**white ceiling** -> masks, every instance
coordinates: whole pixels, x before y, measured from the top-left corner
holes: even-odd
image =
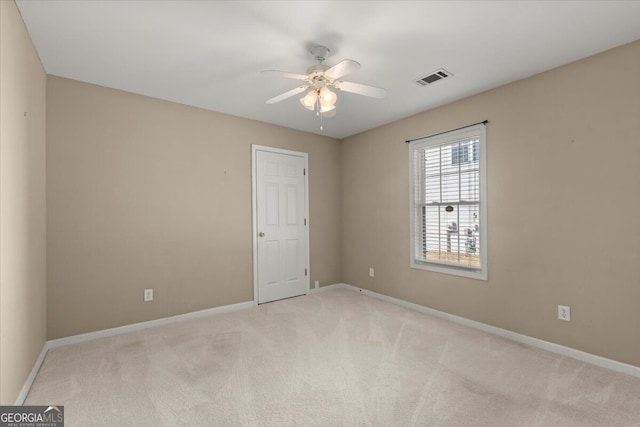
[[[640,1],[236,1],[97,1],[20,0],[16,1],[47,73],[296,129],[342,138],[583,58],[640,38]],[[387,97],[381,100],[343,92],[338,93],[337,116],[324,120],[324,131],[316,114],[302,108],[296,96],[270,106],[264,101],[299,85],[298,81],[261,73],[273,69],[305,74],[307,67],[316,63],[307,50],[318,43],[329,47],[331,54],[324,64],[333,65],[345,58],[361,62],[362,69],[342,79],[387,89]],[[442,67],[455,75],[425,88],[414,83],[415,79]]]

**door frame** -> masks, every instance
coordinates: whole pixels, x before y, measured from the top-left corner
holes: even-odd
[[[310,267],[309,212],[309,178],[308,153],[295,151],[260,145],[252,144],[251,148],[252,152],[252,230],[253,262],[254,306],[258,306],[258,239],[257,216],[257,155],[258,151],[302,157],[304,161],[305,174],[304,175],[304,189],[305,193],[304,202],[304,216],[306,220],[305,232],[306,236],[305,260],[307,267],[307,272],[306,279],[307,285],[306,294],[310,293],[310,283],[311,271]]]

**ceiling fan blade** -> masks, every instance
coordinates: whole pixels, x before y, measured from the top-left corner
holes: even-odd
[[[282,77],[299,80],[307,80],[308,76],[306,75],[287,72],[283,71],[275,70],[263,70],[262,73],[269,74],[273,74]]]
[[[335,87],[340,90],[370,97],[377,98],[384,98],[386,95],[386,90],[381,88],[365,85],[351,82],[343,81],[335,83]]]
[[[272,104],[276,103],[293,96],[302,92],[303,92],[309,88],[309,86],[300,86],[298,87],[293,89],[282,94],[272,98],[266,101],[267,104]]]
[[[357,62],[352,60],[346,59],[337,64],[326,71],[325,75],[334,80],[352,72],[356,71],[361,68],[361,64]]]

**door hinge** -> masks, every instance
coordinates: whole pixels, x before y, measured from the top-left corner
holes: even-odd
[[[307,276],[307,270],[305,267],[305,276]]]
[[[306,168],[303,168],[303,176],[306,176]]]
[[[305,217],[304,222],[305,227],[307,224],[307,220]]]

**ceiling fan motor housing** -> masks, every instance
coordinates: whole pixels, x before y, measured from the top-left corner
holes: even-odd
[[[325,71],[329,69],[329,66],[319,64],[312,66],[307,69],[307,73],[309,82],[315,85],[319,86],[323,86],[327,83],[331,83],[325,75]]]

